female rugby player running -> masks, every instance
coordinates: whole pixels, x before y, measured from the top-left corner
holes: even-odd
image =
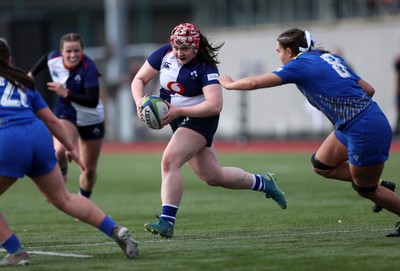
[[[360,196],[371,200],[376,204],[400,216],[400,197],[394,192],[395,184],[388,182],[381,182],[380,178],[384,167],[384,163],[388,158],[392,137],[391,128],[387,119],[377,104],[372,99],[375,89],[352,71],[342,58],[323,49],[314,47],[316,43],[310,32],[295,28],[286,31],[279,36],[276,43],[276,49],[283,66],[272,72],[256,76],[247,77],[234,81],[231,77],[223,75],[218,78],[223,88],[238,90],[252,90],[277,86],[284,84],[294,83],[311,104],[320,110],[333,124],[335,128],[322,144],[316,153],[312,155],[311,161],[315,172],[327,178],[351,182],[353,187]],[[385,236],[400,236],[400,222],[397,222],[394,230]]]
[[[83,196],[90,198],[97,179],[97,165],[100,154],[105,131],[104,122],[105,117],[103,105],[100,98],[99,81],[99,73],[95,64],[89,57],[84,54],[84,42],[82,36],[76,33],[69,33],[62,36],[60,40],[60,50],[51,52],[41,57],[28,74],[32,78],[45,68],[49,69],[53,82],[48,82],[47,86],[49,90],[54,92],[58,95],[54,110],[55,114],[61,121],[74,144],[79,142],[79,153],[86,170],[81,172],[79,180],[79,189],[78,193]],[[65,147],[55,138],[55,146],[60,167],[64,177],[67,181],[68,166],[68,162],[65,156]]]
[[[21,70],[10,65],[10,50],[6,42],[0,38],[0,172],[0,196],[19,179],[26,175],[30,177],[47,200],[57,208],[67,214],[97,228],[107,235],[113,238],[130,260],[138,255],[137,243],[132,238],[127,228],[119,226],[108,216],[87,198],[68,192],[62,174],[58,165],[50,132],[55,136],[64,147],[67,159],[76,161],[84,172],[85,168],[75,152],[74,147],[62,124],[50,110],[40,94],[35,88],[34,82]],[[11,231],[4,217],[0,212],[0,243],[7,253],[4,259],[0,261],[0,267],[6,266],[25,265],[29,264],[29,256],[16,235]],[[22,195],[15,201],[24,199]],[[10,213],[16,214],[11,208]],[[7,208],[1,208],[6,212]]]
[[[219,161],[213,143],[213,137],[218,127],[219,115],[222,108],[222,89],[217,79],[219,75],[217,65],[217,52],[222,45],[213,47],[195,25],[188,23],[182,23],[172,30],[169,44],[162,47],[150,55],[133,80],[131,86],[134,99],[137,107],[138,117],[142,118],[140,107],[142,101],[145,96],[144,87],[150,80],[159,74],[161,86],[160,95],[169,104],[169,110],[163,120],[162,125],[170,124],[173,134],[163,154],[161,165],[162,184],[161,191],[162,211],[158,222],[145,224],[145,230],[166,238],[172,238],[177,211],[183,194],[183,179],[181,171],[181,167],[186,163],[197,176],[209,185],[233,189],[249,189],[264,192],[267,198],[272,198],[282,209],[286,209],[286,200],[283,194],[276,185],[274,177],[269,173],[262,175],[249,173],[239,168],[233,167],[222,167]]]

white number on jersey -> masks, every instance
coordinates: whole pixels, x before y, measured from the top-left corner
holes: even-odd
[[[351,75],[349,71],[347,70],[346,66],[341,63],[339,59],[332,55],[327,53],[325,53],[320,56],[322,59],[332,66],[332,67],[342,78],[346,78],[351,77]]]
[[[3,93],[1,97],[0,102],[1,106],[6,107],[29,107],[27,100],[27,96],[26,93],[12,85],[12,84],[8,82],[4,89]],[[17,90],[17,93],[15,93],[15,90]]]

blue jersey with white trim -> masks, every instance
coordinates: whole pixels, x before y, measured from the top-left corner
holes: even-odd
[[[198,59],[195,59],[188,64],[182,65],[178,62],[172,51],[172,46],[169,44],[162,47],[151,54],[147,60],[150,65],[155,69],[159,71],[159,78],[161,87],[160,92],[160,97],[168,101],[175,106],[189,106],[198,104],[204,101],[203,87],[212,84],[220,84],[218,80],[219,73],[217,66],[208,64]]]
[[[85,89],[87,88],[99,86],[98,73],[97,67],[91,59],[84,55],[82,59],[78,65],[72,69],[66,68],[63,63],[63,58],[60,51],[49,53],[47,64],[53,81],[63,84],[64,87],[75,93],[81,94],[85,94]],[[74,102],[68,101],[58,96],[54,109],[55,114],[60,118],[69,120],[73,122],[78,126],[85,126],[97,124],[104,121],[104,110],[103,105],[100,99],[96,108],[93,108],[81,105]]]
[[[33,122],[37,120],[35,112],[41,109],[48,107],[41,95],[38,91],[32,90],[25,88],[24,91],[18,88],[9,82],[4,78],[0,76],[0,129],[4,129],[10,127]],[[7,144],[3,142],[2,144]]]
[[[342,128],[353,119],[360,114],[373,103],[371,97],[368,96],[358,84],[358,82],[361,78],[353,72],[342,58],[334,54],[324,53],[318,50],[313,50],[309,52],[301,53],[295,58],[285,65],[272,72],[277,75],[283,80],[283,84],[294,83],[311,104],[321,111],[334,125],[338,129]]]

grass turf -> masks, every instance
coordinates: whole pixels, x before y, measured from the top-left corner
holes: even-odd
[[[112,241],[99,231],[56,210],[47,203],[28,179],[21,180],[0,198],[1,211],[30,254],[31,264],[27,267],[19,267],[18,270],[208,270],[369,270],[396,270],[400,263],[398,252],[400,238],[388,238],[384,236],[399,218],[386,211],[376,214],[371,212],[372,203],[357,196],[348,183],[323,179],[312,172],[309,160],[311,153],[219,153],[222,165],[239,166],[248,171],[262,173],[266,171],[275,172],[280,188],[285,191],[288,201],[288,210],[282,210],[271,200],[265,198],[263,193],[244,190],[232,190],[207,186],[185,167],[183,171],[185,179],[185,191],[178,214],[174,239],[165,241],[144,231],[143,223],[155,220],[154,214],[160,212],[160,154],[102,154],[99,166],[99,175],[92,200],[121,225],[128,227],[138,242],[140,251],[137,259],[129,261]],[[397,181],[400,153],[393,153],[386,165],[383,178]],[[78,190],[78,173],[76,165],[71,165],[68,186],[73,193]],[[2,251],[0,257],[6,254]]]

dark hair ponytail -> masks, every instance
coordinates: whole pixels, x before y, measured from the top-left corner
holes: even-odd
[[[12,84],[17,87],[19,87],[23,90],[25,86],[33,90],[35,89],[35,84],[33,80],[21,69],[14,67],[10,65],[10,48],[7,43],[3,38],[0,38],[0,76],[3,77]]]
[[[283,48],[290,48],[295,56],[302,52],[308,51],[316,49],[324,53],[330,53],[321,47],[318,47],[311,35],[311,33],[307,31],[297,28],[292,28],[280,34],[277,40]],[[309,42],[307,39],[307,32],[308,32],[308,36]]]
[[[200,33],[200,41],[199,48],[197,56],[204,61],[212,65],[216,65],[220,63],[218,59],[217,60],[218,52],[224,44],[225,43],[221,43],[217,45],[214,45],[209,42],[206,36],[205,36]]]

